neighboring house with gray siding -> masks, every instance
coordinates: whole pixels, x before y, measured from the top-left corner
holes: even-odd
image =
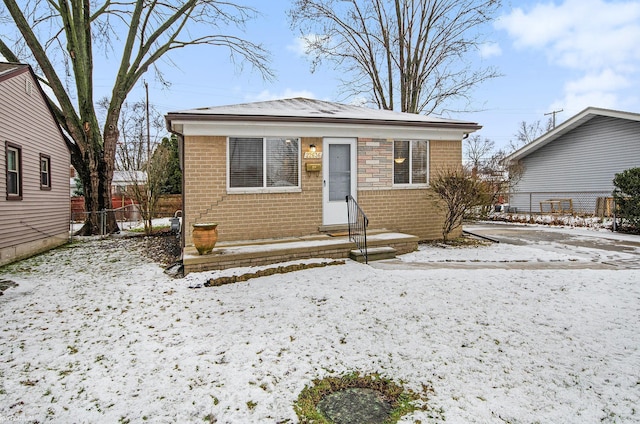
[[[0,145],[3,151],[0,155],[0,209],[0,266],[44,251],[68,242],[69,237],[69,221],[70,211],[69,180],[70,157],[61,131],[46,100],[43,92],[30,66],[25,64],[0,63]]]
[[[553,206],[557,208],[560,203],[553,205],[550,201],[561,199],[571,199],[573,213],[594,213],[601,209],[604,198],[610,197],[614,188],[613,181],[615,174],[634,167],[640,167],[640,114],[589,107],[544,135],[511,154],[504,160],[522,165],[523,172],[522,176],[513,189],[509,201],[511,207],[519,211],[545,212]],[[566,209],[569,202],[564,202],[560,207]]]

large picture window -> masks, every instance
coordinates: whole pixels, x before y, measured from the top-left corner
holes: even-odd
[[[428,141],[422,140],[415,141],[397,140],[394,143],[394,160],[393,164],[394,170],[394,184],[399,185],[424,185],[428,184]]]
[[[280,138],[275,137],[263,138],[246,138],[230,137],[228,144],[228,163],[229,189],[274,189],[299,188],[300,169],[299,165],[300,149],[300,144],[297,138],[284,137]]]
[[[6,196],[7,200],[18,200],[22,199],[22,163],[21,150],[20,146],[6,142]]]

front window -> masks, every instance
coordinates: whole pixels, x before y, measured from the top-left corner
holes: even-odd
[[[394,184],[399,185],[426,185],[428,182],[428,141],[422,140],[416,141],[396,140],[394,143],[394,160],[393,164],[394,170]]]
[[[236,189],[274,189],[299,188],[300,166],[299,168],[300,144],[297,138],[284,137],[280,138],[274,137],[266,138],[229,138],[228,149],[228,162],[229,188]]]
[[[50,170],[50,156],[40,154],[40,185],[42,190],[47,190],[51,189]]]
[[[21,148],[18,146],[10,143],[6,143],[6,180],[7,184],[6,189],[6,195],[8,200],[20,200],[22,195],[21,155]]]

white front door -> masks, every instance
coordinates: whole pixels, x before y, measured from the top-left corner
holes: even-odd
[[[356,199],[357,167],[356,154],[357,138],[324,138],[323,144],[323,225],[348,224],[346,196],[350,194]]]

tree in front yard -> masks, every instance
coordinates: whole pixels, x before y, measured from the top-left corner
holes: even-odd
[[[631,168],[616,174],[613,181],[615,187],[613,194],[618,214],[623,220],[627,224],[635,231],[640,231],[640,168]]]
[[[117,146],[120,136],[118,121],[128,95],[148,70],[154,70],[159,81],[168,85],[157,67],[163,58],[168,60],[168,53],[188,46],[203,45],[228,48],[231,63],[238,59],[253,66],[266,78],[272,78],[272,71],[266,67],[267,55],[262,46],[239,37],[238,30],[257,14],[256,10],[233,1],[213,0],[169,0],[160,2],[153,0],[92,0],[78,1],[56,0],[4,0],[0,5],[1,22],[0,52],[8,61],[32,63],[42,78],[41,82],[49,87],[52,98],[48,101],[59,124],[63,128],[72,163],[82,181],[87,215],[81,234],[96,234],[100,232],[99,211],[112,209],[111,190]],[[104,123],[99,123],[94,96],[97,59],[100,54],[110,59],[114,66],[110,84],[112,88]],[[115,215],[111,212],[107,217],[107,232],[118,231]]]
[[[472,176],[469,172],[460,167],[447,169],[439,172],[435,178],[430,181],[430,185],[438,200],[444,202],[445,206],[445,217],[442,229],[443,241],[446,242],[450,233],[462,225],[462,219],[469,210],[473,208],[487,203],[491,199],[484,192],[486,188],[481,180]]]

